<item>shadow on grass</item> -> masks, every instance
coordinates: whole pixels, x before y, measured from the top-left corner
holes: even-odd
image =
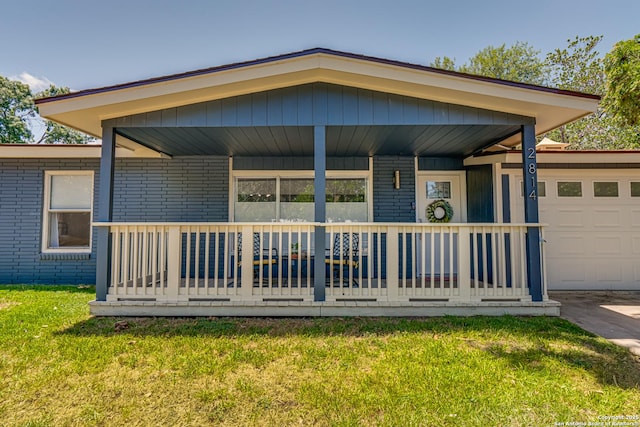
[[[628,352],[560,318],[502,316],[497,317],[389,318],[90,318],[64,330],[60,334],[84,337],[98,336],[107,337],[122,335],[139,338],[149,337],[172,337],[233,338],[245,336],[266,337],[283,337],[298,336],[314,338],[323,337],[381,337],[408,334],[420,334],[430,339],[450,338],[459,341],[461,347],[484,352],[511,365],[515,370],[548,370],[548,361],[554,360],[575,368],[587,370],[604,385],[611,385],[623,388],[638,388],[640,384],[640,363]]]
[[[95,294],[95,285],[43,285],[21,284],[0,284],[0,291],[34,291],[59,292],[78,293]]]

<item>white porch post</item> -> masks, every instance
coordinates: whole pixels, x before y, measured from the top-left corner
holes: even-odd
[[[470,301],[471,297],[470,279],[471,271],[470,267],[471,263],[469,258],[471,254],[471,246],[470,244],[472,236],[471,229],[468,227],[460,227],[458,233],[458,274],[457,279],[459,291],[459,299],[466,302]]]
[[[398,300],[399,276],[398,262],[399,256],[399,246],[398,242],[399,234],[399,227],[388,227],[387,231],[386,250],[386,276],[389,302]]]
[[[167,283],[166,296],[169,301],[176,301],[178,298],[180,282],[181,246],[181,235],[179,226],[172,226],[168,228],[167,245]]]
[[[97,222],[111,222],[113,214],[113,190],[114,174],[115,152],[115,140],[116,136],[114,127],[103,124],[102,131],[102,140],[98,194],[98,203]],[[111,280],[111,242],[109,237],[110,227],[96,227],[97,242],[96,263],[96,301],[106,301],[108,287]]]

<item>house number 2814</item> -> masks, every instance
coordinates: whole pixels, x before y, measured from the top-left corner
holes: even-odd
[[[536,165],[533,161],[527,164],[527,169],[531,179],[532,185],[532,189],[528,196],[531,199],[535,200],[537,196],[536,191],[536,181],[535,177],[536,169]],[[527,159],[535,160],[535,148],[528,148],[527,150],[528,152]]]

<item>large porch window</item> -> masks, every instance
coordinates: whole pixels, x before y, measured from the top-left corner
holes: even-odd
[[[234,222],[266,222],[273,221],[312,222],[314,218],[314,180],[310,177],[293,177],[276,175],[269,177],[246,177],[236,176],[235,180],[234,209]],[[332,177],[328,174],[326,182],[326,202],[327,222],[344,222],[348,221],[365,222],[369,221],[369,177]]]

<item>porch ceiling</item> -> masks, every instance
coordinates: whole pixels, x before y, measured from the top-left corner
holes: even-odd
[[[520,130],[519,126],[511,125],[410,125],[366,126],[327,126],[326,152],[328,156],[414,155],[444,155],[467,156],[483,148],[502,141]],[[128,138],[160,152],[175,156],[198,155],[275,156],[313,156],[313,126],[260,126],[255,127],[131,127],[118,129],[118,133]]]

